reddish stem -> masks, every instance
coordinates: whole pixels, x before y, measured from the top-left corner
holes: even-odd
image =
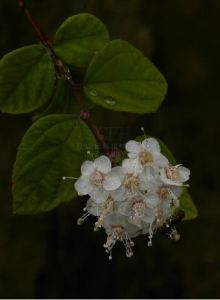
[[[73,80],[71,73],[67,65],[59,58],[58,58],[53,49],[52,45],[46,36],[41,30],[31,15],[28,9],[25,4],[25,0],[19,0],[19,5],[23,11],[25,15],[27,20],[35,32],[40,43],[44,46],[48,53],[55,67],[57,74],[66,81],[67,81],[73,91],[75,95],[76,100],[80,108],[80,118],[84,120],[88,125],[91,129],[97,140],[101,146],[102,150],[105,154],[111,158],[111,152],[108,145],[105,141],[104,137],[93,120],[90,113],[86,108],[81,98],[81,89],[80,85]]]

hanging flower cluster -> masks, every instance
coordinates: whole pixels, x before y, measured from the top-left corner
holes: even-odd
[[[109,255],[110,260],[112,257],[112,250],[116,242],[120,241],[124,243],[127,258],[133,255],[132,247],[135,245],[131,239],[141,234],[147,234],[149,238],[148,246],[152,246],[152,238],[157,229],[164,225],[168,226],[168,220],[172,217],[179,206],[179,198],[183,190],[184,183],[189,179],[190,174],[190,170],[180,165],[174,166],[170,164],[167,158],[161,153],[159,144],[155,138],[147,138],[142,142],[138,142],[133,140],[126,143],[125,147],[128,154],[128,158],[124,159],[121,166],[112,167],[110,159],[106,156],[101,156],[92,161],[85,161],[81,167],[81,175],[75,183],[75,188],[79,196],[89,195],[90,197],[84,210],[86,211],[82,217],[78,219],[78,225],[82,224],[87,217],[92,215],[98,218],[95,224],[95,231],[102,227],[106,231],[107,237],[104,247]],[[179,237],[176,232],[176,239]]]

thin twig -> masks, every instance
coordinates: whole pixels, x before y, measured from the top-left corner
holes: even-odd
[[[104,137],[95,123],[92,118],[91,114],[86,108],[81,98],[81,89],[80,85],[73,80],[70,70],[66,64],[57,56],[50,42],[47,37],[42,31],[33,18],[28,9],[26,5],[24,0],[19,0],[19,5],[21,9],[22,9],[27,20],[35,32],[38,39],[40,43],[44,46],[52,61],[54,65],[56,71],[59,76],[63,79],[68,82],[75,95],[76,100],[80,108],[80,118],[84,120],[88,125],[91,129],[95,136],[101,147],[103,152],[111,158],[111,152],[108,145],[105,141]]]

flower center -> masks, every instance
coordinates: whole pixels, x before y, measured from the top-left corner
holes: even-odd
[[[139,157],[139,161],[143,166],[147,166],[152,164],[153,162],[153,155],[148,151],[142,151],[141,153],[140,151]]]
[[[99,171],[98,172],[97,170],[93,172],[90,178],[91,183],[99,187],[102,186],[104,179],[104,174]]]
[[[177,168],[172,166],[168,166],[170,167],[166,167],[166,170],[165,168],[167,178],[175,182],[179,182],[180,180],[180,176],[179,172]]]
[[[132,191],[136,189],[137,187],[138,189],[139,183],[139,179],[137,175],[131,174],[126,174],[126,175],[123,181],[124,186],[130,191]]]
[[[143,217],[146,209],[146,205],[145,204],[141,198],[134,198],[132,205],[132,210],[134,214],[134,217],[141,218]]]
[[[115,234],[116,234],[117,238],[118,239],[119,239],[124,235],[126,230],[125,229],[122,225],[112,225],[112,229]]]
[[[159,196],[161,200],[166,200],[170,198],[170,194],[169,189],[164,186],[162,186],[159,190]]]

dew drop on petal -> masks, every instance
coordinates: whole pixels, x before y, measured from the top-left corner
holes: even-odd
[[[116,102],[112,97],[108,96],[104,98],[104,102],[109,105],[112,106],[113,106],[117,103]]]

